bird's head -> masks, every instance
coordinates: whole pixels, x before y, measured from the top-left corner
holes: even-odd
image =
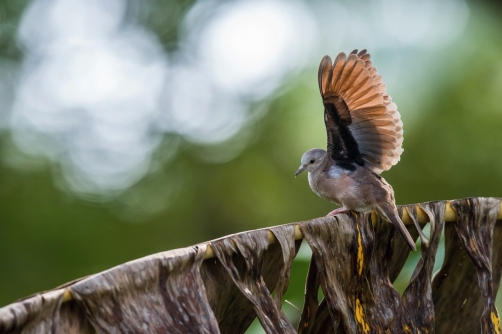
[[[326,155],[326,151],[321,149],[311,149],[303,154],[301,161],[301,165],[295,174],[295,178],[302,172],[306,170],[312,172],[319,168],[323,162]]]

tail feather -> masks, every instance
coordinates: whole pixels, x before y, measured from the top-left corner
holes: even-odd
[[[383,206],[385,207],[378,206],[377,211],[387,220],[392,223],[399,232],[408,245],[413,251],[417,250],[415,243],[404,224],[400,218],[395,207],[393,209],[387,205]]]

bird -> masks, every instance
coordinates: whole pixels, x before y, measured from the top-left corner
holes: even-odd
[[[309,184],[313,192],[322,198],[341,206],[327,215],[334,215],[347,211],[364,212],[375,211],[398,230],[410,248],[416,250],[415,243],[399,216],[392,186],[379,174],[388,170],[399,161],[403,150],[403,124],[396,105],[386,91],[386,86],[372,63],[370,54],[365,49],[359,52],[355,49],[347,55],[343,52],[339,53],[333,63],[329,56],[325,56],[320,63],[318,75],[319,87],[324,107],[324,119],[327,132],[327,150],[315,148],[305,152],[301,158],[301,165],[294,177],[307,170]]]

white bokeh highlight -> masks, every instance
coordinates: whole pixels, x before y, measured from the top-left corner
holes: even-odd
[[[245,105],[233,94],[223,94],[218,91],[211,79],[201,69],[187,66],[178,66],[173,70],[170,89],[170,98],[167,103],[170,108],[169,118],[168,122],[172,128],[189,140],[199,143],[218,143],[229,139],[239,131],[247,120]]]
[[[215,13],[211,21],[202,29],[199,38],[199,55],[202,63],[208,65],[208,72],[218,85],[227,91],[237,91],[241,94],[262,97],[268,95],[281,84],[281,80],[292,70],[303,67],[317,46],[318,40],[317,26],[309,8],[301,2],[291,1],[241,1],[227,4]]]
[[[12,123],[15,141],[27,151],[37,150],[43,154],[50,153],[52,159],[61,163],[64,176],[73,191],[86,193],[115,192],[126,188],[141,178],[148,169],[149,157],[161,136],[148,130],[159,114],[159,102],[164,90],[168,71],[167,61],[152,33],[137,26],[122,26],[125,5],[122,1],[38,0],[32,6],[21,23],[19,38],[27,50],[27,57],[13,112]],[[50,138],[52,142],[57,142],[57,149],[40,147],[41,137]],[[27,131],[33,132],[35,136],[24,136]]]

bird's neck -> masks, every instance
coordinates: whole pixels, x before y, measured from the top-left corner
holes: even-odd
[[[326,154],[323,159],[322,163],[320,165],[316,170],[316,171],[320,172],[319,173],[325,169],[328,164],[330,159],[329,158],[327,154]]]
[[[311,188],[318,196],[323,197],[323,194],[320,192],[318,183],[320,175],[325,170],[327,163],[328,165],[329,160],[327,156],[325,156],[322,163],[314,170],[311,172],[309,172],[308,176],[309,184]]]

